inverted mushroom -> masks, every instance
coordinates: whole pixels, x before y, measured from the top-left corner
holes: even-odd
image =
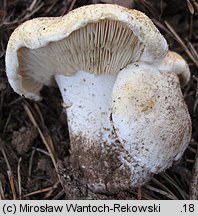
[[[11,86],[17,93],[31,99],[37,100],[41,99],[39,92],[44,85],[51,85],[55,80],[58,85],[62,95],[67,115],[71,146],[71,164],[81,181],[94,191],[104,193],[109,191],[116,192],[141,185],[147,181],[153,173],[161,172],[170,166],[174,161],[179,159],[188,145],[191,135],[191,123],[189,114],[181,92],[180,85],[188,82],[190,75],[189,68],[181,56],[168,50],[167,42],[148,17],[139,11],[127,9],[117,5],[97,4],[82,7],[74,10],[62,17],[52,18],[39,18],[28,21],[19,26],[12,34],[7,47],[6,58],[6,72]]]

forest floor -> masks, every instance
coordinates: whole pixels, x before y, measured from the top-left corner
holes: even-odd
[[[10,35],[17,26],[25,21],[35,17],[48,16],[60,16],[65,14],[73,9],[83,5],[102,2],[111,3],[116,2],[121,5],[125,4],[143,12],[151,18],[157,27],[167,40],[169,45],[170,50],[178,52],[188,62],[191,73],[191,78],[189,83],[182,90],[192,121],[192,139],[181,160],[173,165],[166,171],[154,176],[150,181],[140,188],[118,194],[102,197],[96,195],[89,198],[98,199],[181,199],[198,199],[198,100],[198,3],[193,0],[145,0],[125,1],[119,0],[98,1],[84,0],[86,1],[70,0],[66,1],[60,0],[0,0],[0,114],[0,199],[69,199],[88,198],[82,194],[81,196],[71,197],[68,190],[63,186],[62,178],[65,169],[62,162],[69,156],[69,138],[65,115],[61,103],[62,99],[58,89],[45,87],[42,91],[43,100],[39,102],[34,102],[23,98],[16,94],[11,88],[8,82],[5,71],[5,55],[7,43]]]

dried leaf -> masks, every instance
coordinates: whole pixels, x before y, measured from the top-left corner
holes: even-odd
[[[189,10],[191,14],[194,14],[194,8],[190,0],[187,0],[187,5]]]

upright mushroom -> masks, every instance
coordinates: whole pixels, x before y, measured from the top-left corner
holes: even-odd
[[[59,87],[65,104],[71,143],[71,164],[81,181],[94,191],[104,193],[109,191],[113,193],[141,185],[147,181],[153,173],[157,173],[169,167],[174,161],[179,159],[188,145],[191,135],[191,121],[181,92],[179,78],[183,85],[189,81],[189,69],[185,61],[177,54],[168,51],[167,42],[147,16],[136,10],[130,10],[121,6],[105,4],[97,4],[82,7],[74,10],[62,17],[52,18],[39,18],[27,21],[18,27],[11,36],[7,47],[6,58],[6,72],[11,86],[17,93],[31,99],[37,100],[41,99],[39,92],[44,85],[50,85],[55,80]]]

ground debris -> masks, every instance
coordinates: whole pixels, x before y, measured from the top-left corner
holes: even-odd
[[[32,126],[33,127],[23,127],[18,130],[13,132],[11,144],[15,146],[16,150],[20,155],[25,153],[30,150],[32,146],[34,141],[37,137],[38,136],[38,132],[36,128]]]
[[[22,199],[108,199],[180,199],[189,198],[193,199],[197,197],[197,161],[196,152],[198,141],[197,75],[198,49],[198,6],[195,0],[133,0],[126,1],[118,0],[69,0],[65,1],[59,0],[36,0],[10,1],[2,0],[0,7],[0,198],[7,199],[13,199],[13,195],[8,177],[7,171],[13,174],[14,183],[18,182],[17,169],[17,163],[21,157],[20,170]],[[118,194],[114,195],[95,194],[91,191],[87,190],[86,184],[80,182],[74,169],[70,166],[69,155],[70,149],[69,138],[65,115],[61,116],[63,112],[61,105],[61,97],[58,89],[45,87],[42,92],[43,100],[39,102],[28,101],[29,107],[34,108],[29,110],[29,114],[33,115],[33,120],[36,119],[37,129],[33,126],[22,104],[26,100],[15,94],[9,85],[7,79],[5,72],[5,55],[7,43],[10,35],[15,28],[23,22],[36,17],[57,16],[61,16],[67,13],[74,8],[92,3],[116,3],[121,5],[128,4],[132,7],[143,12],[151,18],[160,31],[168,41],[170,50],[176,51],[184,57],[189,64],[192,76],[193,77],[187,86],[182,90],[192,119],[193,127],[192,139],[180,162],[179,162],[163,174],[155,175],[153,179],[144,186],[139,189],[134,189],[130,191],[123,191]],[[55,159],[51,160],[49,152],[44,147],[44,142],[48,145],[53,143]],[[15,184],[17,198],[20,197],[17,184]],[[35,104],[41,109],[38,114]],[[38,136],[38,128],[40,128],[40,133]],[[46,134],[44,128],[48,129]],[[63,182],[63,186],[59,183]]]

